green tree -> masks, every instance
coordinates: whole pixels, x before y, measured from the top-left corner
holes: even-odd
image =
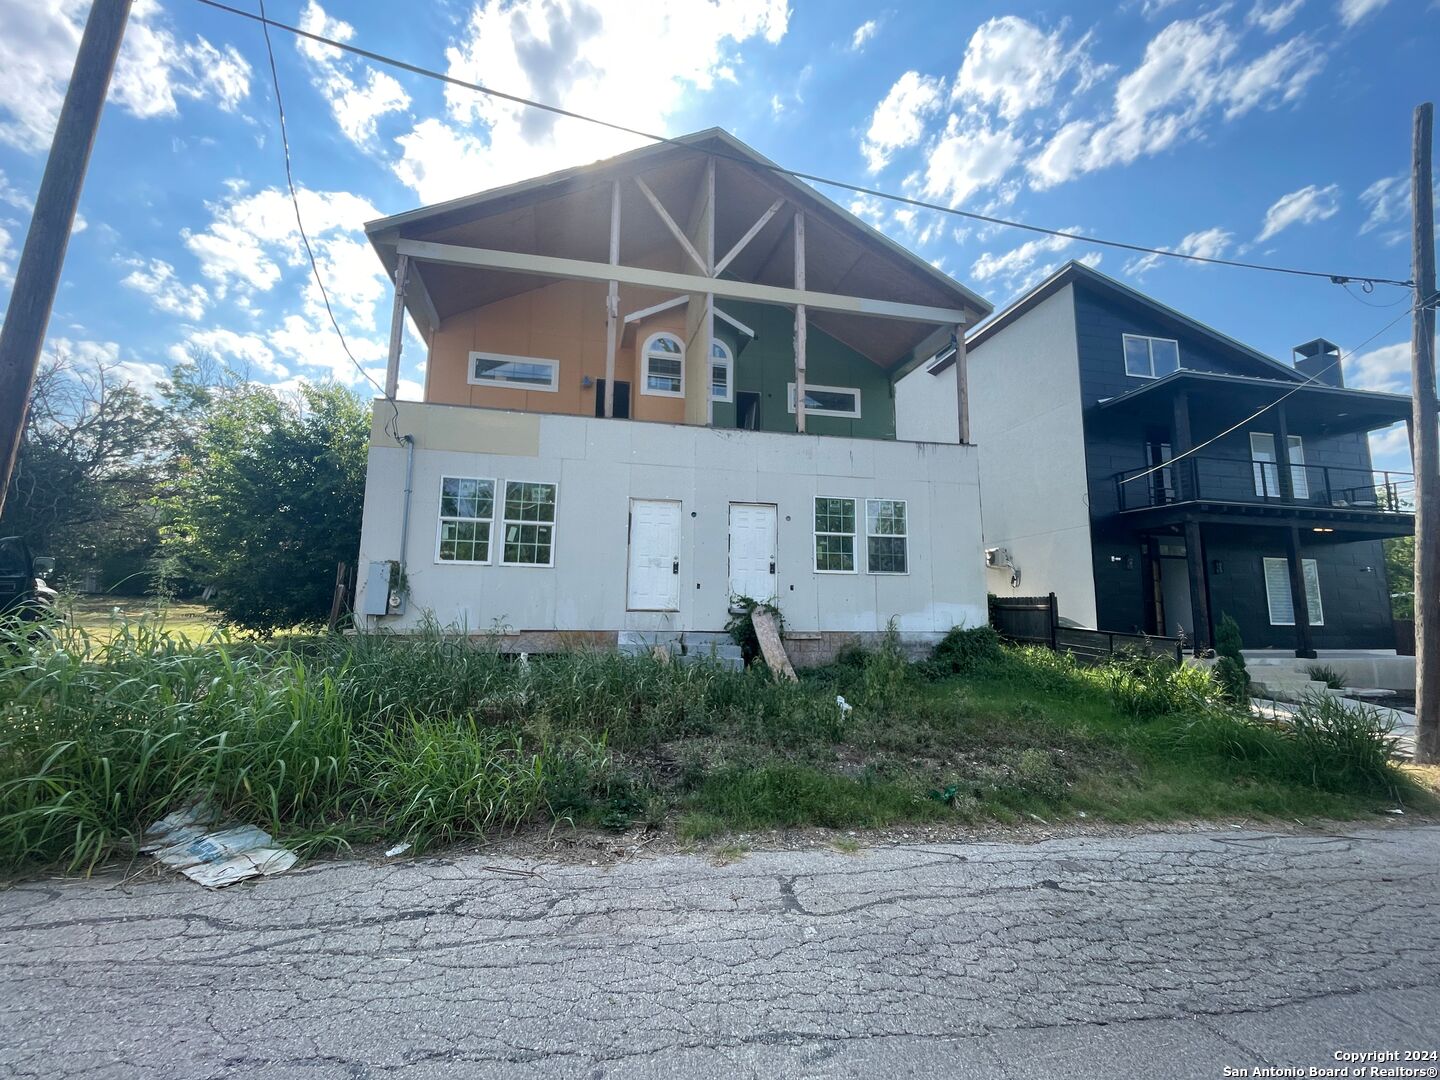
[[[158,544],[159,517],[152,500],[163,478],[169,456],[167,421],[164,412],[125,378],[117,366],[105,362],[87,363],[64,354],[48,358],[37,374],[19,454],[0,523],[0,533],[22,535],[34,551],[56,558],[58,578],[78,584],[88,572],[95,572],[103,589],[129,584],[133,591],[144,591],[146,563]]]
[[[1384,539],[1385,564],[1393,617],[1397,619],[1414,619],[1414,601],[1413,596],[1415,544],[1413,536]]]
[[[305,386],[298,396],[286,396],[264,386],[240,385],[206,396],[188,453],[182,456],[174,495],[168,501],[171,518],[165,544],[195,578],[215,587],[214,604],[226,622],[262,633],[297,625],[312,626],[323,622],[329,612],[336,562],[354,562],[358,547],[370,424],[368,411],[354,395],[339,385]]]

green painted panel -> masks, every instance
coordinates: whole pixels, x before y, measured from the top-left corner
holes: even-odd
[[[788,385],[794,381],[793,315],[790,310],[775,306],[727,302],[717,305],[756,332],[755,339],[746,339],[722,320],[717,320],[716,334],[734,349],[741,347],[735,366],[735,391],[760,393],[759,430],[793,433],[796,419],[788,407]],[[893,388],[885,372],[856,351],[814,328],[812,323],[807,336],[807,380],[810,384],[855,388],[861,392],[861,417],[852,419],[807,413],[807,430],[814,434],[885,439],[895,438]],[[736,406],[723,404],[715,406],[715,426],[721,427],[736,425]]]

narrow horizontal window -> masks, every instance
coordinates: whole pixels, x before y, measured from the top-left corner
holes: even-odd
[[[907,505],[904,500],[866,499],[867,570],[872,574],[908,574],[908,540]]]
[[[446,476],[441,478],[441,488],[436,560],[442,562],[485,564],[490,562],[491,535],[494,516],[494,498],[495,484],[494,480]]]
[[[503,510],[501,565],[508,565],[549,567],[554,565],[554,543],[557,497],[556,484],[515,481],[506,481]]]
[[[470,356],[469,382],[474,385],[484,385],[527,390],[558,391],[558,362],[550,359],[510,356],[473,352]]]
[[[861,418],[861,392],[856,388],[806,384],[805,405],[807,414],[824,415],[849,418]],[[788,412],[796,413],[796,386],[792,381],[788,386]]]
[[[819,497],[815,499],[814,532],[815,558],[815,571],[819,573],[856,573],[856,499]]]

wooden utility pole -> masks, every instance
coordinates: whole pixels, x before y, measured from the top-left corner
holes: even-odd
[[[55,132],[0,335],[0,512],[18,453],[33,384],[91,151],[131,4],[130,0],[94,0]]]
[[[1435,362],[1435,310],[1436,276],[1432,163],[1433,103],[1417,105],[1414,116],[1412,187],[1415,299],[1412,346],[1412,430],[1416,505],[1414,584],[1417,724],[1415,761],[1423,763],[1440,763],[1440,453]]]

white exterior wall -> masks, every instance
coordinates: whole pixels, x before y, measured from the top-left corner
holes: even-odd
[[[1022,575],[1019,587],[1010,587],[1010,570],[992,569],[986,574],[988,590],[1002,596],[1057,594],[1061,615],[1095,627],[1096,613],[1077,345],[1072,288],[1067,286],[969,352],[971,435],[979,454],[984,546],[1008,548]],[[958,436],[954,364],[935,376],[919,368],[896,384],[897,433],[909,438],[954,439]]]
[[[728,503],[776,503],[778,510],[778,603],[790,631],[879,631],[893,615],[901,631],[936,632],[987,621],[976,452],[972,447],[743,431],[400,402],[398,430],[417,439],[407,559],[407,613],[375,621],[396,629],[415,628],[428,614],[445,626],[485,632],[498,623],[512,630],[721,630],[728,618]],[[436,561],[439,488],[444,475],[557,483],[554,568],[498,566],[499,521],[492,566],[455,565]],[[817,574],[813,571],[813,499],[817,496],[907,499],[910,571],[907,575]],[[680,500],[682,506],[679,612],[626,611],[628,509],[632,498]],[[361,588],[370,562],[398,559],[406,451],[376,424],[371,441],[360,553]],[[858,509],[857,560],[864,567],[863,502]],[[376,421],[388,419],[390,405],[380,402]]]

